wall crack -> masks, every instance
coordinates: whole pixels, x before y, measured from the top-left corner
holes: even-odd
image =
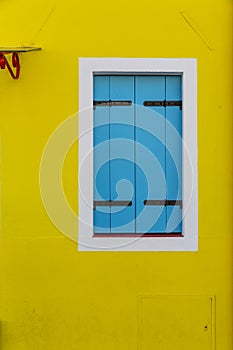
[[[207,40],[197,27],[193,22],[190,17],[186,15],[182,10],[180,13],[180,14],[185,21],[188,25],[200,39],[204,44],[207,48],[208,50],[213,51],[214,49],[214,48]]]

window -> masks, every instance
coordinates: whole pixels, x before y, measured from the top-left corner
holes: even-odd
[[[197,177],[196,154],[197,147],[196,136],[196,63],[194,59],[96,59],[80,59],[79,168],[79,250],[197,250]]]

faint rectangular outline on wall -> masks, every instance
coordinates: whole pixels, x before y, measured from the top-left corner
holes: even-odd
[[[197,170],[197,82],[196,59],[192,58],[83,58],[79,58],[79,171],[85,158],[89,155],[88,159],[86,175],[84,180],[79,187],[79,214],[78,251],[198,251],[198,215]],[[182,110],[183,138],[188,154],[182,150],[183,204],[183,211],[185,215],[183,219],[183,237],[141,237],[132,241],[131,237],[93,237],[93,122],[93,76],[97,74],[107,75],[112,74],[182,74],[182,80],[183,102]],[[188,166],[190,160],[191,167]]]
[[[210,298],[211,304],[211,350],[216,350],[216,296],[214,295],[191,294],[156,294],[152,295],[148,294],[149,295],[138,295],[137,298],[137,350],[141,350],[141,335],[142,303],[143,299],[152,299],[158,297],[180,297],[184,296],[185,297],[205,297]]]

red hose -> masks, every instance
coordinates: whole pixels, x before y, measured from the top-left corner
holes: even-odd
[[[0,53],[0,69],[4,69],[7,67],[8,70],[10,74],[13,79],[18,79],[20,74],[20,64],[19,57],[17,52],[13,52],[12,55],[12,65],[15,69],[15,72],[13,71],[11,66],[8,61],[5,55],[5,53]]]

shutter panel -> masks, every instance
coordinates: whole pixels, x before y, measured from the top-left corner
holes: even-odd
[[[167,106],[166,109],[166,169],[167,191],[167,200],[182,200],[182,111],[180,107],[176,106]],[[181,206],[178,205],[174,206],[167,206],[167,232],[182,232],[182,210]],[[182,100],[182,95],[181,76],[166,76],[166,100]]]
[[[166,233],[166,209],[163,202],[166,198],[165,160],[165,110],[164,106],[155,106],[143,107],[145,101],[161,101],[165,100],[165,76],[136,76],[135,94],[136,96],[136,112],[135,119],[136,123],[135,130],[135,142],[136,184],[136,233]],[[159,205],[145,205],[147,200],[152,201],[162,201],[160,202],[155,202]]]
[[[132,101],[132,106],[124,106],[124,104],[116,106],[113,104],[110,108],[110,175],[111,201],[122,201],[124,205],[111,207],[111,233],[135,233],[135,188],[134,155],[134,80],[134,76],[110,76],[110,101]],[[129,206],[125,206],[124,201],[133,203]]]
[[[109,106],[97,106],[94,109],[94,158],[94,201],[110,201],[110,171],[109,156],[110,118],[110,110]],[[110,233],[110,206],[96,206],[94,212],[94,233]],[[109,100],[109,76],[94,76],[94,100],[96,101]]]

